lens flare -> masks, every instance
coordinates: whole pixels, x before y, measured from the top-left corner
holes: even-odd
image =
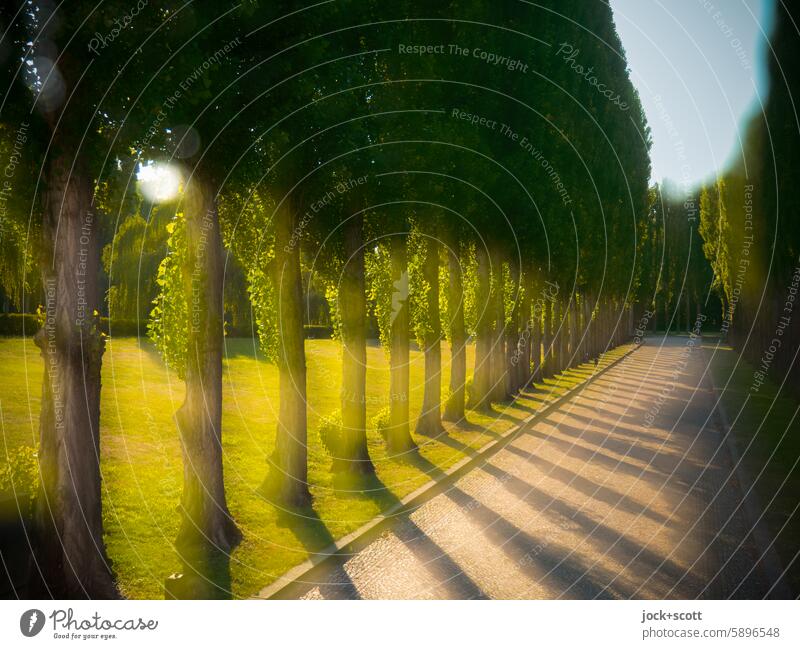
[[[152,202],[166,202],[175,199],[181,190],[182,176],[178,168],[168,163],[151,163],[140,167],[137,177],[140,189],[145,197]]]

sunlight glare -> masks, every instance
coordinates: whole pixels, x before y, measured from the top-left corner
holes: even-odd
[[[166,163],[150,163],[140,167],[137,177],[141,191],[147,199],[153,202],[166,202],[175,198],[181,189],[182,179],[180,171],[173,165]]]

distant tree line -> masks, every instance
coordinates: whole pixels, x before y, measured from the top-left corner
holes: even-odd
[[[744,132],[740,153],[725,174],[703,187],[700,199],[700,229],[704,252],[713,272],[713,289],[721,301],[722,333],[754,368],[750,391],[755,394],[767,378],[800,397],[800,368],[797,357],[800,346],[800,315],[798,308],[800,285],[800,225],[796,216],[800,211],[800,187],[796,179],[800,164],[800,127],[796,99],[800,81],[800,72],[793,63],[800,54],[800,40],[796,37],[797,11],[785,3],[777,3],[774,30],[769,42],[768,55],[769,96],[761,111],[752,117]]]

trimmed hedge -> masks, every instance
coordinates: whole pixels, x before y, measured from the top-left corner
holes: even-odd
[[[333,335],[333,330],[331,326],[327,325],[304,325],[306,339],[330,339]]]
[[[26,336],[31,337],[36,334],[40,327],[37,316],[33,314],[0,314],[0,336]],[[137,320],[115,319],[111,323],[107,317],[101,317],[100,322],[101,331],[107,335],[111,330],[116,337],[137,336]],[[143,321],[139,323],[142,335],[146,335],[147,323]]]
[[[32,314],[23,314],[14,313],[10,314],[0,314],[0,336],[23,336],[32,337],[39,330],[40,326],[36,315]]]
[[[106,317],[100,317],[100,323],[101,331],[108,335],[112,335],[116,337],[134,337],[139,336],[145,338],[147,337],[147,320],[142,320],[138,321],[134,319],[110,319]]]
[[[36,314],[0,314],[0,336],[25,336],[32,337],[40,327]],[[139,321],[132,319],[110,319],[106,317],[100,317],[100,326],[103,333],[117,337],[147,337],[147,322],[143,320]],[[330,339],[333,334],[332,326],[324,325],[305,325],[305,338],[310,339]],[[230,327],[226,336],[251,338],[254,334],[250,326]]]
[[[304,325],[305,339],[330,339],[333,335],[333,330],[331,326],[327,325],[307,325]],[[258,334],[251,324],[244,325],[234,326],[226,325],[226,336],[229,338],[252,338]]]

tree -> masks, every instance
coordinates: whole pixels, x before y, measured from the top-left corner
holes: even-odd
[[[31,591],[61,597],[114,597],[118,594],[104,546],[99,458],[100,373],[105,342],[98,325],[102,299],[99,284],[103,205],[97,194],[109,117],[99,109],[101,95],[96,89],[105,88],[115,75],[110,67],[96,66],[89,82],[83,47],[95,31],[105,31],[102,16],[91,12],[87,2],[72,6],[68,14],[44,3],[26,2],[3,5],[3,25],[7,25],[13,54],[5,59],[4,68],[10,100],[3,108],[4,131],[17,122],[21,110],[31,115],[26,164],[17,166],[20,173],[33,162],[42,170],[44,191],[31,197],[32,205],[41,200],[42,231],[43,249],[41,268],[45,304],[43,328],[34,337],[45,363],[40,420],[39,460],[41,476],[35,519],[35,552],[43,583]],[[122,12],[124,3],[112,2],[106,9]],[[118,45],[129,44],[129,35],[123,35]]]

